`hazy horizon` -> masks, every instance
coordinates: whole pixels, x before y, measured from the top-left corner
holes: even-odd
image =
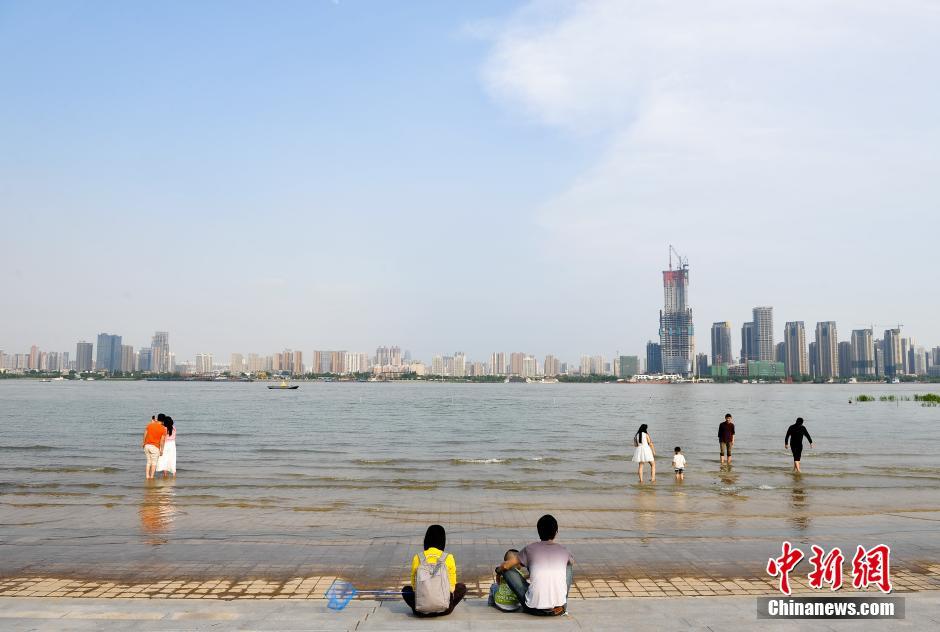
[[[0,350],[70,351],[102,332],[122,334],[125,344],[148,345],[154,330],[168,331],[178,362],[204,351],[227,363],[229,354],[294,350],[335,349],[373,353],[379,345],[398,345],[422,360],[459,350],[482,362],[494,351],[523,351],[576,363],[580,355],[641,354],[657,332],[669,243],[688,259],[697,352],[710,353],[709,330],[713,321],[731,321],[734,353],[754,305],[773,305],[776,341],[788,320],[804,320],[809,341],[816,321],[836,320],[841,340],[874,322],[876,335],[903,322],[902,334],[929,348],[940,344],[940,295],[935,288],[940,189],[940,86],[931,73],[940,61],[940,6],[924,2],[739,2],[504,2],[383,4],[326,0],[277,3],[50,4],[15,1],[0,2],[0,66],[5,90],[0,105],[0,294],[4,299]]]

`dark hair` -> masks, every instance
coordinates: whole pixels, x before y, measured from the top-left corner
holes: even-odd
[[[725,419],[732,418],[732,415],[730,413],[726,413],[725,418]]]
[[[541,541],[545,541],[552,540],[557,535],[558,529],[558,524],[556,519],[551,514],[545,514],[537,521],[537,530]]]
[[[446,533],[444,527],[438,524],[434,524],[429,526],[424,537],[424,543],[423,541],[424,550],[431,548],[436,548],[443,551],[445,549],[446,541]]]
[[[161,423],[165,420],[166,416],[162,413],[161,413],[157,415],[157,421],[161,422]]]
[[[173,436],[173,431],[174,423],[172,417],[168,416],[164,416],[163,422],[162,422],[167,431],[167,436]]]
[[[676,446],[674,449],[675,452],[677,453],[681,452],[681,448],[680,446]]]
[[[504,555],[504,561],[508,561],[510,554],[514,554],[518,555],[519,551],[515,549],[508,549]]]
[[[637,445],[640,445],[642,441],[642,433],[646,433],[648,428],[647,424],[641,424],[637,432],[634,437],[634,441],[635,441]]]
[[[798,417],[796,420],[796,424],[799,425],[803,425],[804,421],[802,417]]]

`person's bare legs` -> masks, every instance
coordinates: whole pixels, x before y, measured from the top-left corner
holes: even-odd
[[[644,482],[643,477],[643,462],[638,463],[638,475],[639,483],[643,483]]]
[[[799,473],[801,472],[800,465],[800,461],[794,461],[794,470],[795,472]]]
[[[651,473],[651,477],[650,482],[655,482],[655,460],[650,462]]]

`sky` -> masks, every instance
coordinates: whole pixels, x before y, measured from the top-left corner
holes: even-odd
[[[377,345],[398,345],[422,359],[459,350],[480,361],[496,350],[555,355],[574,362],[582,354],[642,354],[647,340],[656,338],[670,243],[688,260],[698,350],[708,352],[710,323],[729,319],[736,333],[755,305],[773,305],[777,340],[787,320],[836,320],[843,341],[854,327],[901,328],[920,345],[940,346],[940,115],[940,4],[925,0],[650,1],[402,2],[356,1],[81,3],[0,0],[0,348],[10,354],[40,348],[74,352],[75,342],[105,332],[123,334],[125,344],[148,345],[154,330],[167,330],[178,362],[207,351],[224,360],[231,353],[327,349],[373,352]]]

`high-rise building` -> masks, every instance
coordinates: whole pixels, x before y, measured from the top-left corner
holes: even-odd
[[[892,378],[903,373],[904,367],[902,359],[902,349],[901,344],[900,329],[885,329],[882,344],[884,375]]]
[[[141,372],[152,372],[152,347],[141,347],[137,353],[137,370]]]
[[[337,374],[342,374],[346,373],[345,362],[345,351],[330,351],[330,358],[331,372]]]
[[[773,308],[768,306],[753,307],[754,341],[754,350],[757,361],[774,361],[773,315]]]
[[[592,364],[591,357],[587,355],[581,355],[579,363],[579,371],[581,375],[588,375],[592,374],[593,370]]]
[[[312,372],[320,374],[329,374],[334,372],[332,365],[333,353],[326,350],[318,350],[313,352]],[[387,362],[380,366],[388,366]]]
[[[121,358],[119,371],[128,373],[136,371],[136,358],[133,346],[131,345],[121,345]]]
[[[695,370],[695,375],[698,377],[707,377],[711,375],[708,359],[708,355],[704,353],[700,353],[696,355]]]
[[[660,323],[659,332],[662,370],[668,374],[678,374],[684,376],[691,376],[695,350],[692,311],[688,303],[689,268],[685,259],[679,258],[679,269],[673,270],[670,258],[670,269],[663,272],[664,298],[664,309],[660,311]]]
[[[910,374],[912,371],[910,365],[910,350],[913,345],[913,341],[909,338],[905,337],[901,339],[901,363],[903,367],[902,374]]]
[[[852,351],[852,375],[859,376],[875,376],[875,365],[873,333],[872,329],[858,329],[852,331],[851,339]]]
[[[93,369],[93,343],[81,341],[76,344],[76,370],[78,373],[92,371]]]
[[[157,331],[152,338],[151,349],[151,371],[154,373],[167,373],[172,371],[172,365],[170,357],[170,350],[168,342],[168,332]]]
[[[213,357],[211,353],[197,353],[195,357],[195,364],[193,370],[197,375],[207,375],[213,373]]]
[[[838,342],[838,359],[839,375],[843,377],[852,376],[852,347],[851,342],[846,341]]]
[[[506,374],[506,354],[503,352],[494,352],[491,357],[490,368],[493,375],[502,375]]]
[[[376,352],[374,362],[377,366],[386,366],[390,364],[389,360],[390,358],[388,347],[381,346],[376,349]]]
[[[784,334],[785,356],[784,360],[786,375],[792,377],[799,377],[810,374],[806,345],[805,326],[803,321],[792,321],[785,324]]]
[[[639,373],[639,364],[637,356],[627,356],[621,355],[618,359],[618,376],[625,379],[628,379]]]
[[[109,372],[120,371],[121,361],[121,355],[122,337],[118,335],[113,335],[105,333],[100,333],[97,338],[97,351],[96,370]]]
[[[757,357],[756,346],[756,325],[752,322],[747,322],[742,325],[741,336],[741,363],[745,365],[747,361],[756,361]]]
[[[878,377],[885,377],[884,366],[884,344],[883,340],[875,340],[873,343],[875,370],[875,375]]]
[[[818,377],[825,379],[839,377],[839,350],[836,323],[832,321],[822,321],[817,323],[815,340],[816,346]]]
[[[809,373],[812,378],[815,379],[819,377],[818,357],[817,348],[817,342],[810,342],[808,346],[809,350],[807,355],[808,357]]]
[[[663,366],[661,348],[659,343],[648,341],[646,348],[646,374],[653,375],[663,374]]]
[[[245,372],[246,368],[244,357],[241,353],[232,353],[230,358],[229,371],[231,375],[239,375]]]
[[[361,355],[357,352],[346,352],[344,355],[344,365],[346,372],[351,374],[358,373],[365,370],[361,368]],[[295,374],[297,374],[296,363],[295,364]]]
[[[531,355],[526,355],[523,362],[523,376],[528,377],[534,377],[538,375],[538,365],[535,356]]]
[[[731,324],[727,321],[713,323],[711,330],[711,361],[712,365],[725,364],[732,364],[734,361],[731,348]]]
[[[545,357],[543,365],[543,372],[546,377],[554,377],[560,373],[560,368],[558,359],[550,354]]]
[[[431,368],[431,374],[434,375],[440,376],[444,375],[444,357],[437,355],[432,357]]]
[[[510,354],[510,361],[509,372],[511,375],[522,376],[524,371],[524,363],[526,354],[521,352],[514,352]]]
[[[304,373],[303,356],[302,351],[298,350],[294,351],[292,361],[291,367],[291,371],[292,375],[303,375]]]
[[[30,351],[27,364],[27,368],[30,370],[40,370],[40,353],[39,349],[37,345],[32,345]]]
[[[918,376],[924,376],[928,374],[929,362],[929,354],[923,346],[913,347],[911,351],[912,357],[910,362],[912,373]]]
[[[591,368],[590,373],[599,375],[603,375],[607,374],[606,362],[603,356],[598,355],[591,357]]]
[[[466,356],[464,352],[458,351],[453,355],[454,369],[453,375],[457,377],[465,377],[467,373],[466,368]]]

